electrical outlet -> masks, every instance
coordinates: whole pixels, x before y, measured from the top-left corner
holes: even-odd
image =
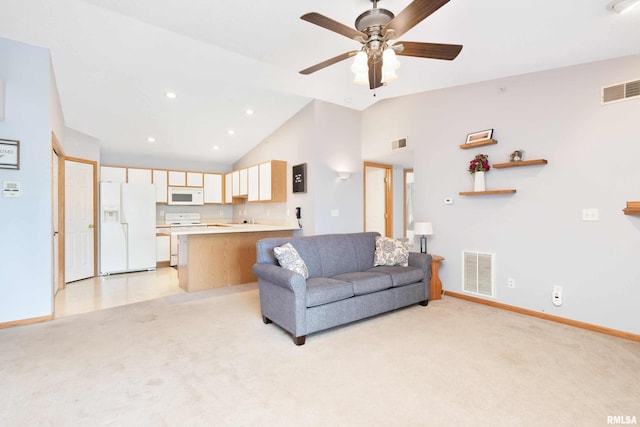
[[[552,303],[556,306],[561,306],[563,303],[563,291],[562,286],[554,286],[552,293]]]
[[[508,287],[511,288],[515,288],[515,279],[513,278],[508,278]]]

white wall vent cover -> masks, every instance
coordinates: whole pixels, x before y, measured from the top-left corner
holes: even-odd
[[[640,98],[640,80],[636,80],[602,88],[602,104],[605,105],[614,102],[636,98]]]
[[[407,147],[407,139],[406,137],[391,141],[391,150],[396,150],[403,149]]]
[[[489,253],[484,253],[463,251],[463,270],[462,274],[463,280],[463,291],[482,296],[495,297],[494,288],[493,266],[494,262],[494,255]]]

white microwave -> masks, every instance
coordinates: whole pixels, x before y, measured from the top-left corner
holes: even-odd
[[[204,205],[203,192],[203,188],[199,187],[168,187],[168,205]]]

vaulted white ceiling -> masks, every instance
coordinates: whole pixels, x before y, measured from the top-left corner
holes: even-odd
[[[623,16],[607,10],[608,0],[452,0],[403,36],[401,40],[464,44],[462,52],[454,62],[400,57],[399,79],[377,90],[376,96],[366,87],[353,85],[349,59],[306,77],[297,71],[334,56],[360,47],[359,43],[298,19],[303,13],[315,11],[352,27],[356,16],[371,7],[370,0],[313,1],[307,0],[249,0],[243,1],[189,0],[0,0],[0,36],[49,48],[67,126],[99,139],[104,151],[167,156],[230,164],[259,143],[314,98],[361,110],[382,99],[541,70],[640,53],[640,7]],[[397,13],[411,2],[407,0],[381,0],[379,6]],[[178,96],[173,101],[165,97],[165,91],[174,91]],[[245,114],[247,107],[255,111],[251,117]],[[147,143],[149,135],[157,139],[155,143]]]

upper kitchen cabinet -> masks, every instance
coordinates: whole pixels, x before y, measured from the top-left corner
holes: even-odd
[[[240,172],[241,171],[237,170],[232,172],[231,176],[232,186],[231,184],[232,190],[232,197],[236,197],[240,196]]]
[[[224,200],[225,204],[232,204],[233,202],[233,193],[232,189],[233,177],[233,173],[227,173],[226,175],[225,173],[225,178],[224,182],[225,188],[224,195],[225,199]]]
[[[251,202],[255,201],[259,201],[259,165],[248,167],[247,171],[248,189],[247,201]]]
[[[168,171],[164,170],[155,170],[154,168],[153,172],[153,182],[155,186],[156,190],[156,203],[168,203]]]
[[[127,171],[127,182],[135,184],[152,184],[152,170],[148,169],[128,168]]]
[[[186,172],[184,171],[168,171],[168,182],[169,186],[186,186]]]
[[[127,183],[127,167],[100,166],[100,181],[108,182],[123,183]]]
[[[246,197],[248,194],[248,171],[245,167],[245,169],[241,169],[239,172],[239,194],[237,194],[241,197]]]
[[[265,202],[285,202],[287,199],[287,165],[286,161],[273,160],[273,161],[262,163],[259,166],[259,200]]]
[[[204,185],[204,204],[211,204],[215,203],[218,204],[223,203],[223,183],[222,174],[203,173]]]
[[[187,186],[192,187],[203,187],[203,173],[199,172],[187,172],[186,174],[186,178]]]

